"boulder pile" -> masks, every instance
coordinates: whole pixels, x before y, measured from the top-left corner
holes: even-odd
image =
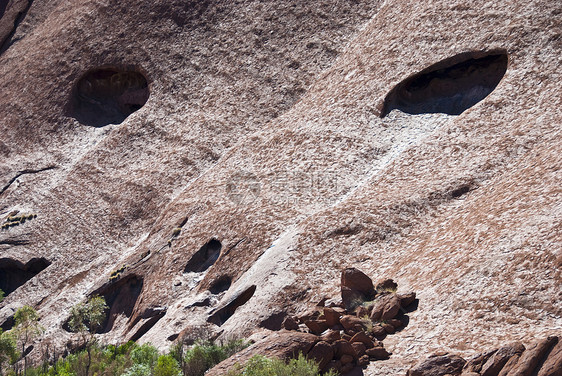
[[[526,348],[522,343],[517,342],[475,356],[467,361],[457,355],[445,354],[432,356],[416,365],[407,372],[407,376],[523,376],[527,375],[546,376],[562,376],[562,336],[551,336],[536,342]]]
[[[297,317],[287,317],[283,323],[283,328],[290,331],[308,332],[318,337],[305,355],[309,358],[318,362],[321,370],[326,371],[332,369],[342,374],[348,373],[357,366],[365,367],[372,361],[388,359],[391,354],[384,347],[382,340],[388,335],[403,328],[407,322],[407,318],[405,314],[413,309],[416,298],[415,293],[397,294],[397,283],[389,279],[383,280],[375,285],[366,274],[354,268],[349,268],[342,271],[341,284],[341,298],[332,299],[321,302],[314,310]]]

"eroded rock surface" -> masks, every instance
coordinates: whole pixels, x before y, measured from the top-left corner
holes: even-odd
[[[439,350],[470,357],[472,352],[530,338],[545,338],[562,325],[560,207],[559,189],[562,169],[560,72],[562,8],[558,1],[483,1],[367,1],[144,1],[37,0],[8,2],[0,19],[0,36],[8,39],[0,53],[0,219],[3,224],[13,211],[38,214],[36,218],[0,231],[1,257],[26,264],[33,259],[46,259],[52,264],[11,292],[0,305],[0,322],[7,322],[17,307],[28,303],[38,309],[49,338],[61,349],[73,336],[62,329],[71,307],[108,284],[135,276],[143,281],[139,295],[116,313],[111,329],[99,339],[112,343],[133,338],[167,349],[180,332],[210,337],[249,336],[276,312],[298,317],[324,299],[340,295],[340,270],[355,267],[372,276],[390,276],[406,291],[416,291],[420,305],[400,332],[390,321],[374,328],[392,354],[389,360],[367,364],[366,375],[404,374],[415,361]],[[147,85],[110,86],[111,101],[100,106],[128,116],[94,125],[75,113],[76,89],[90,71],[108,68],[139,72]],[[440,108],[450,94],[459,98],[450,114]],[[84,87],[81,95],[92,105],[101,98]],[[526,352],[501,359],[515,367]],[[488,363],[496,354],[482,362],[481,370],[497,370]],[[546,360],[553,370],[542,374],[556,374],[557,360]],[[213,239],[222,246],[199,251]],[[392,316],[397,300],[382,309]],[[380,288],[392,294],[392,285]]]

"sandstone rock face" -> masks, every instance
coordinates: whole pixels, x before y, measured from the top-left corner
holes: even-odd
[[[522,355],[517,357],[518,359],[517,363],[507,372],[504,374],[511,376],[531,376],[541,361],[546,357],[553,345],[555,345],[558,341],[558,337],[549,337],[536,343],[524,351]],[[507,363],[505,368],[507,368]]]
[[[484,363],[480,372],[481,376],[494,376],[499,374],[506,364],[510,359],[515,356],[519,356],[525,351],[525,347],[520,343],[514,343],[503,347],[499,349]]]
[[[562,375],[562,337],[559,336],[557,344],[553,348],[551,352],[549,353],[547,358],[542,365],[538,373],[538,376],[558,376]]]
[[[47,336],[61,348],[73,336],[62,328],[71,307],[96,291],[112,301],[112,324],[99,339],[117,343],[132,338],[166,348],[185,328],[199,328],[210,337],[249,336],[272,313],[281,308],[296,316],[324,297],[339,294],[341,269],[358,268],[374,278],[392,278],[408,291],[415,290],[422,308],[409,314],[408,326],[391,336],[391,360],[367,367],[365,374],[402,374],[417,359],[442,349],[465,356],[524,338],[544,338],[562,325],[560,208],[559,189],[562,168],[560,71],[562,7],[558,1],[537,0],[491,1],[372,1],[159,1],[13,0],[0,7],[0,12],[0,151],[0,223],[0,252],[10,276],[34,259],[45,259],[47,267],[15,287],[0,305],[0,324],[8,325],[14,310],[26,303],[38,308]],[[147,85],[102,85],[84,77],[97,70],[141,74]],[[77,104],[100,101],[113,117],[88,121],[97,111],[76,112]],[[33,220],[13,222],[7,217],[37,215]],[[557,365],[553,349],[545,364]]]

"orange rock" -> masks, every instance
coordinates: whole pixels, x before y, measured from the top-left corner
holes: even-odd
[[[365,355],[367,348],[364,343],[358,342],[353,342],[351,344],[354,350],[358,357]]]
[[[343,327],[347,330],[350,330],[361,331],[366,329],[366,324],[363,320],[351,315],[345,315],[340,318],[340,322]]]
[[[391,334],[395,333],[395,328],[391,324],[385,323],[381,323],[381,327],[384,329],[386,333]]]
[[[371,359],[378,360],[384,360],[389,358],[391,354],[384,348],[382,347],[375,347],[366,350],[366,355],[368,355]]]
[[[324,341],[319,341],[321,342],[316,343],[307,355],[308,358],[313,360],[317,362],[320,369],[324,369],[333,359],[334,355],[334,350],[332,346],[328,343]]]
[[[344,355],[350,355],[354,358],[357,358],[357,355],[354,349],[350,343],[350,342],[343,340],[337,340],[333,345],[335,349],[335,356],[336,358],[340,358]]]
[[[347,363],[352,363],[354,361],[354,357],[350,355],[346,354],[343,354],[340,360],[342,363],[342,365],[349,364]]]
[[[538,373],[538,376],[562,376],[562,337],[558,337],[558,341],[556,345],[552,349],[548,355],[547,359],[545,360]]]
[[[370,360],[368,355],[364,355],[360,357],[357,362],[357,365],[361,367],[365,367],[369,364]]]
[[[339,324],[340,322],[340,318],[345,312],[342,308],[338,308],[324,307],[324,317],[329,327],[332,327]]]
[[[374,343],[372,339],[368,337],[366,333],[362,331],[354,335],[350,340],[351,343],[357,342],[362,343],[367,347],[365,348],[370,348],[374,347]]]
[[[325,320],[309,320],[304,322],[305,325],[309,328],[310,332],[314,334],[319,335],[328,329],[328,326]]]
[[[340,332],[338,331],[333,330],[329,330],[328,332],[323,335],[322,336],[321,338],[322,340],[327,342],[332,343],[342,338]]]

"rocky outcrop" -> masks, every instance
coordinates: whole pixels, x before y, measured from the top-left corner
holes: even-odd
[[[304,355],[318,362],[322,371],[334,370],[344,375],[357,367],[364,368],[372,361],[388,359],[391,355],[381,342],[387,335],[403,328],[404,309],[415,301],[415,293],[396,295],[397,284],[391,280],[386,280],[386,286],[391,285],[392,289],[387,288],[375,290],[371,278],[356,268],[349,268],[342,271],[341,282],[341,305],[336,304],[337,299],[324,300],[322,304],[329,302],[327,306],[318,306],[313,310],[296,317],[287,316],[283,322],[284,331],[277,335],[272,335],[267,338],[275,349],[280,350],[290,333],[301,333],[307,330],[309,339],[315,338],[309,349],[301,349]],[[352,308],[345,308],[346,295],[351,290],[358,299],[353,301]],[[254,353],[270,356],[271,352],[266,352],[258,345],[251,348]],[[234,363],[230,360],[211,372],[213,374]],[[375,310],[380,310],[380,314],[372,315]],[[280,358],[286,358],[286,353]],[[408,304],[404,307],[401,303]]]
[[[512,357],[512,359],[517,359],[517,361],[509,370],[508,364],[503,368],[509,371],[504,373],[507,376],[531,376],[541,362],[545,360],[547,355],[553,346],[559,341],[558,337],[549,337],[534,344],[525,350],[520,356]],[[501,372],[499,376],[503,376]]]
[[[548,354],[546,359],[540,368],[537,376],[562,376],[562,337],[559,336],[557,344],[553,348]]]
[[[551,336],[534,343],[527,347],[520,343],[515,343],[477,355],[467,361],[457,355],[437,355],[431,357],[407,371],[407,376],[440,376],[453,375],[472,376],[520,376],[543,375],[562,375],[562,365],[560,347],[561,336]]]
[[[447,375],[456,376],[460,375],[466,362],[464,359],[456,355],[444,354],[446,355],[440,355],[432,356],[412,368],[407,372],[407,376],[443,376]]]

